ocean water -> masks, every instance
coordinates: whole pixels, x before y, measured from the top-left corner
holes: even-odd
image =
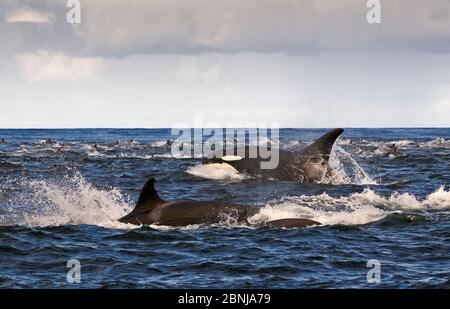
[[[173,157],[164,140],[172,137],[169,129],[69,129],[65,130],[0,130],[0,137],[7,141],[0,144],[0,287],[29,288],[337,288],[359,287],[376,288],[450,287],[450,129],[346,129],[333,148],[330,164],[334,175],[316,184],[285,182],[239,174],[227,165],[202,166],[200,158]],[[119,223],[116,220],[133,209],[142,185],[150,177],[155,177],[157,189],[164,199],[222,200],[241,204],[258,205],[262,208],[251,220],[261,221],[292,217],[308,218],[321,222],[321,226],[298,229],[258,229],[235,225],[230,218],[215,226],[190,226],[181,228],[150,226],[137,227]],[[326,131],[322,129],[282,129],[280,133],[281,147],[293,151],[304,147]],[[81,283],[67,283],[67,261],[77,259],[81,266]],[[367,261],[379,260],[381,283],[367,283]],[[400,153],[388,154],[388,146],[394,142]]]

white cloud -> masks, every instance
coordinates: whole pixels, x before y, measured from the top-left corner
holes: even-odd
[[[213,84],[219,82],[224,69],[224,61],[222,55],[208,54],[210,55],[194,56],[182,56],[180,60],[175,65],[172,72],[178,81],[188,84]]]
[[[25,54],[17,56],[17,60],[20,72],[25,80],[29,82],[51,82],[74,81],[83,80],[92,81],[96,81],[98,75],[104,67],[104,62],[102,58],[90,58],[72,57],[62,53],[54,53],[46,51],[39,51],[35,53]]]
[[[30,9],[18,9],[9,13],[4,16],[6,22],[13,23],[23,22],[34,23],[47,23],[51,22],[54,18],[54,15],[50,13],[46,13],[40,12],[36,10]]]

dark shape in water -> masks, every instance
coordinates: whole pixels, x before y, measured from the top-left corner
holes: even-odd
[[[401,155],[401,153],[398,148],[396,144],[394,143],[388,145],[387,146],[384,150],[384,154],[387,156],[391,155],[396,156],[396,157]]]
[[[195,224],[211,224],[223,222],[227,215],[231,217],[238,223],[250,225],[247,219],[255,214],[259,211],[259,207],[247,205],[241,205],[216,201],[201,201],[187,200],[165,201],[159,197],[154,187],[154,177],[147,181],[142,190],[135,208],[131,213],[119,219],[120,222],[138,225],[148,225],[150,224],[172,226],[185,226]],[[321,224],[312,220],[293,218],[271,221],[257,227],[303,227]]]
[[[255,175],[259,175],[280,180],[287,180],[301,182],[316,182],[321,180],[330,170],[328,164],[331,150],[336,140],[345,130],[339,128],[328,132],[315,141],[315,142],[301,151],[291,152],[279,149],[279,162],[277,167],[272,169],[261,169],[261,162],[271,160],[269,159],[261,158],[258,151],[251,150],[249,146],[245,146],[245,150],[236,146],[232,149],[225,150],[226,155],[232,153],[236,155],[239,153],[246,153],[244,158],[238,157],[228,160],[217,152],[203,159],[203,164],[220,163],[225,163],[230,165],[240,172]],[[250,151],[258,154],[257,158],[248,158]]]

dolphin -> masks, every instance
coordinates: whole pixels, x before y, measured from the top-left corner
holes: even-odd
[[[119,222],[137,225],[147,225],[184,226],[196,224],[212,224],[222,222],[231,217],[235,222],[249,226],[262,227],[284,227],[288,228],[299,227],[304,227],[316,225],[320,225],[320,223],[309,219],[292,218],[276,220],[260,224],[254,225],[250,224],[247,219],[259,212],[259,207],[250,205],[242,205],[217,201],[207,201],[185,200],[166,201],[160,198],[154,186],[155,178],[150,178],[145,184],[141,192],[134,210],[118,220]]]
[[[223,156],[223,152],[215,152],[203,158],[202,163],[207,164],[217,163],[230,165],[238,171],[252,175],[259,175],[274,179],[294,181],[305,183],[315,182],[319,181],[330,172],[328,162],[331,150],[336,140],[345,130],[339,128],[330,131],[322,136],[313,143],[301,151],[292,152],[279,149],[271,149],[271,152],[278,151],[279,157],[278,165],[272,169],[261,169],[261,162],[270,160],[261,157],[258,151],[250,148],[250,146],[241,147],[235,146],[229,149],[224,149],[227,156]],[[256,158],[242,157],[238,156],[239,153],[249,155],[252,150],[257,156]],[[235,155],[227,155],[231,153]]]

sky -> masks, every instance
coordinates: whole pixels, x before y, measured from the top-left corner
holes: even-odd
[[[139,128],[190,126],[227,127],[273,124],[283,127],[450,127],[450,0],[380,0],[380,23],[368,23],[367,16],[375,0],[216,0],[81,0],[81,22],[72,24],[67,22],[67,0],[0,0],[0,128],[98,128],[102,127]]]

